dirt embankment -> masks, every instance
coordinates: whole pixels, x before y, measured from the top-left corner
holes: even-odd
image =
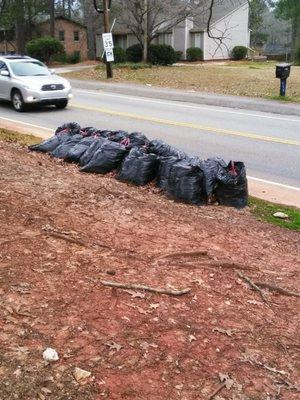
[[[276,399],[297,400],[297,352],[299,348],[299,327],[297,317],[298,298],[267,289],[262,292],[251,288],[238,271],[250,278],[252,282],[264,282],[299,293],[300,234],[256,221],[250,212],[218,207],[195,207],[175,203],[162,197],[155,188],[135,188],[114,180],[111,176],[84,175],[74,166],[55,161],[44,155],[29,153],[17,144],[0,143],[0,399],[41,400],[132,399],[141,400]],[[103,286],[99,280],[111,280],[124,284],[139,283],[154,287],[173,289],[191,288],[190,293],[177,297],[136,290],[125,290]],[[47,346],[56,349],[60,357],[59,361],[49,365],[42,360],[42,352]],[[73,376],[75,366],[91,372],[91,377],[77,383]]]

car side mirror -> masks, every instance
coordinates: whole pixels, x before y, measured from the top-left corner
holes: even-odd
[[[10,75],[9,71],[8,71],[2,70],[4,71],[0,71],[0,75],[2,76],[9,77]]]
[[[55,74],[56,70],[54,69],[50,69],[51,74]]]

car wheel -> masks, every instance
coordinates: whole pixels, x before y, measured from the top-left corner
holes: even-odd
[[[66,108],[68,104],[68,100],[63,100],[65,101],[62,101],[55,103],[56,108],[61,109],[62,109]]]
[[[14,109],[19,112],[23,112],[25,110],[25,106],[26,106],[21,93],[19,90],[14,90],[12,93],[12,94],[11,98]]]

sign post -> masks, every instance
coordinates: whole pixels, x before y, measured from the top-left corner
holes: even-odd
[[[93,0],[95,10],[99,13],[103,13],[104,28],[103,41],[104,49],[106,53],[106,69],[107,77],[108,79],[113,77],[113,74],[111,62],[114,61],[113,51],[113,47],[112,34],[110,33],[109,20],[109,15],[111,3],[111,0],[103,0],[103,6],[102,10],[101,8],[97,6],[97,0]],[[107,34],[111,36],[109,37],[106,36],[106,40],[104,35],[108,35]]]

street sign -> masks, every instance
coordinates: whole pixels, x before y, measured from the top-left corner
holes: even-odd
[[[103,33],[102,36],[103,42],[103,46],[105,51],[113,49],[114,45],[113,44],[113,40],[112,33]]]
[[[114,60],[114,55],[112,47],[111,49],[107,49],[105,53],[106,53],[106,58],[107,62],[113,62]]]

